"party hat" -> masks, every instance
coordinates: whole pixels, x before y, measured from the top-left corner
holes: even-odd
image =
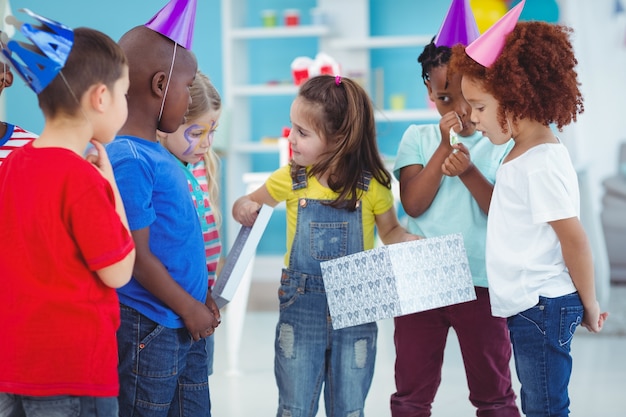
[[[490,67],[500,55],[504,47],[506,36],[514,30],[525,3],[525,0],[523,0],[510,10],[493,25],[466,48],[467,55],[477,62],[485,67]]]
[[[479,31],[468,0],[452,0],[450,7],[439,31],[434,41],[436,47],[444,46],[451,47],[459,43],[465,46],[473,42],[479,35]]]
[[[170,0],[160,11],[145,24],[145,26],[167,37],[187,49],[191,49],[196,12],[197,0]]]
[[[7,16],[7,22],[16,27],[23,36],[32,42],[32,45],[20,41],[10,40],[3,32],[2,49],[3,59],[25,80],[29,87],[38,94],[45,89],[61,70],[65,64],[73,45],[74,34],[71,29],[60,23],[38,15],[27,9],[19,9],[41,23],[41,26],[35,26],[28,23],[19,22],[14,16]]]

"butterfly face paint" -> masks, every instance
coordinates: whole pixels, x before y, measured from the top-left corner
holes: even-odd
[[[184,132],[184,138],[188,144],[187,148],[183,153],[185,156],[204,152],[212,145],[216,126],[216,121],[211,121],[211,124],[195,123],[186,128]]]

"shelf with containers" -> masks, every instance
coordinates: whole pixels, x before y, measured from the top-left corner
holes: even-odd
[[[299,56],[315,57],[318,52],[324,52],[340,63],[342,74],[361,82],[373,99],[379,98],[376,109],[379,139],[390,132],[387,126],[427,122],[438,118],[437,114],[422,103],[407,100],[401,109],[391,109],[383,104],[389,101],[384,93],[375,89],[375,77],[381,73],[372,67],[371,55],[380,50],[401,50],[425,45],[431,38],[422,35],[374,36],[371,30],[371,17],[378,19],[391,9],[402,12],[401,0],[393,3],[364,0],[299,0],[301,19],[297,26],[287,26],[274,17],[271,28],[262,26],[262,9],[266,7],[294,6],[286,0],[221,0],[223,56],[223,124],[227,143],[223,160],[225,181],[223,191],[225,206],[224,226],[225,232],[224,247],[229,249],[240,227],[232,218],[230,211],[235,200],[262,184],[269,173],[278,168],[281,150],[277,139],[285,126],[289,126],[290,105],[298,90],[292,81],[290,65],[292,60]],[[254,277],[259,280],[277,280],[286,248],[285,237],[285,210],[275,210],[261,241],[254,263]],[[241,328],[252,272],[248,270],[234,301],[229,306],[229,338],[231,368],[235,369]],[[388,157],[395,152],[393,141],[385,141],[380,150]],[[305,11],[315,9],[316,20]],[[422,81],[416,76],[413,80],[407,79],[407,83]],[[390,135],[399,143],[399,136],[394,132]],[[377,7],[383,7],[383,11],[370,12]],[[415,89],[407,85],[408,94]],[[411,66],[417,66],[413,57]]]
[[[304,1],[300,3],[302,18],[298,26],[286,26],[280,21],[273,27],[261,27],[261,10],[242,12],[253,5],[249,0],[222,0],[224,101],[230,119],[225,164],[225,196],[226,210],[230,210],[236,198],[246,193],[248,186],[242,181],[244,173],[272,171],[278,167],[278,142],[270,139],[279,137],[282,126],[289,126],[289,108],[298,88],[291,83],[290,62],[297,56],[313,56],[322,51],[336,59],[341,65],[342,74],[361,81],[370,94],[375,104],[381,151],[388,157],[393,154],[401,136],[401,131],[408,123],[424,123],[438,120],[438,114],[423,101],[405,100],[391,108],[390,98],[381,87],[382,68],[372,68],[372,56],[378,52],[395,49],[406,55],[410,47],[412,75],[406,79],[406,95],[411,95],[415,88],[411,83],[421,84],[415,59],[422,46],[430,42],[432,35],[408,34],[378,36],[371,33],[372,9],[379,6],[367,0],[330,0]],[[267,247],[276,248],[285,247],[277,243],[286,236],[282,232],[265,235],[259,248],[262,254],[264,241],[273,240]],[[239,225],[229,218],[226,222],[226,242],[232,242]],[[323,17],[314,23],[304,11],[313,8]],[[261,6],[288,4],[277,0],[263,2]],[[374,20],[381,14],[377,10]]]

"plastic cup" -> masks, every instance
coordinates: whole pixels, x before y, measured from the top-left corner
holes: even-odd
[[[300,15],[299,10],[295,9],[287,9],[284,13],[284,22],[285,26],[298,26],[300,23]]]
[[[273,27],[277,26],[277,13],[275,10],[271,10],[267,9],[269,10],[264,10],[261,12],[262,24],[265,27]]]

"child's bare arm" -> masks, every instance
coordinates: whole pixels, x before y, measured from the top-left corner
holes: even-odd
[[[95,140],[90,141],[94,146],[95,151],[86,156],[86,160],[94,166],[109,183],[113,191],[115,207],[117,213],[123,225],[129,230],[125,209],[114,177],[112,168],[105,149],[101,143]],[[114,288],[118,288],[123,286],[131,280],[136,254],[136,250],[134,249],[127,254],[125,258],[112,265],[101,269],[96,272],[105,285]]]
[[[172,278],[163,264],[151,251],[149,245],[149,228],[144,228],[132,232],[137,252],[136,260],[133,275],[142,286],[171,309],[182,318],[188,331],[195,341],[212,334],[219,323],[215,316],[204,303],[195,299],[188,293]]]
[[[487,180],[471,161],[469,150],[461,142],[452,146],[457,152],[450,153],[443,163],[441,168],[443,173],[448,176],[458,176],[470,192],[477,203],[484,213],[488,213],[490,203],[493,191],[493,184]]]
[[[394,206],[384,213],[376,216],[376,224],[380,238],[384,244],[398,243],[407,241],[420,239],[421,237],[407,232],[399,223]]]
[[[136,254],[136,250],[134,249],[126,255],[126,257],[114,264],[96,271],[97,275],[104,283],[106,285],[112,288],[119,288],[127,284],[131,280]]]
[[[418,217],[429,208],[437,194],[443,175],[442,167],[446,159],[453,151],[450,141],[450,130],[453,128],[457,130],[461,128],[458,116],[452,111],[443,115],[439,123],[439,128],[441,132],[441,141],[434,153],[425,165],[410,165],[403,167],[400,171],[400,196],[403,207],[407,214],[413,217]]]
[[[101,174],[106,179],[107,179],[113,191],[115,202],[115,207],[120,219],[128,231],[129,229],[127,218],[122,199],[115,180],[113,170],[104,146],[99,142],[95,140],[91,140],[92,143],[96,152],[93,152],[86,156],[86,160],[92,164]]]
[[[249,194],[241,197],[234,202],[232,209],[232,214],[233,218],[244,226],[251,226],[257,218],[259,210],[263,204],[274,207],[279,203],[272,198],[264,184],[256,190]]]
[[[608,316],[606,312],[602,313],[596,298],[594,279],[594,272],[592,254],[586,235],[581,223],[577,217],[576,217],[549,222],[558,237],[561,244],[563,256],[567,267],[583,304],[584,309],[583,326],[592,332],[599,332]]]

